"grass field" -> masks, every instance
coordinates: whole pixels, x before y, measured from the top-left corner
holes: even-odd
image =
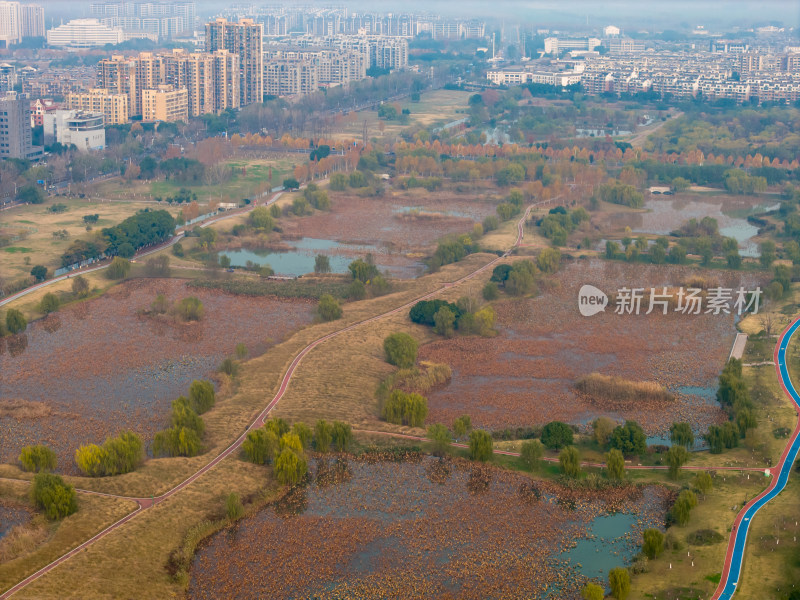
[[[61,198],[49,198],[45,204],[20,206],[0,213],[0,229],[26,232],[27,237],[15,242],[10,247],[0,248],[0,273],[6,280],[15,280],[29,275],[32,267],[36,265],[46,266],[52,275],[53,270],[61,266],[60,255],[77,239],[91,239],[103,228],[115,225],[142,209],[156,207],[165,209],[177,216],[178,208],[138,201],[122,202]],[[82,216],[98,214],[100,218],[91,231],[86,231]],[[63,204],[67,206],[66,212],[52,213],[46,209],[55,204]],[[53,232],[67,231],[67,236],[63,239],[54,237]]]
[[[48,525],[48,536],[45,542],[31,553],[23,555],[0,565],[0,590],[4,590],[63,554],[117,520],[136,509],[136,502],[101,497],[85,494],[78,494],[78,512],[57,523]],[[1,481],[0,486],[0,497],[7,496],[18,500],[28,492],[29,484],[25,482],[15,482]],[[89,577],[90,570],[84,574]]]
[[[307,160],[308,156],[304,154],[290,154],[273,159],[255,159],[239,158],[226,161],[233,169],[233,174],[230,180],[219,184],[209,184],[189,185],[178,182],[161,180],[152,182],[138,181],[128,182],[118,178],[97,185],[92,195],[105,199],[134,199],[145,198],[149,200],[157,197],[166,198],[175,195],[182,188],[186,188],[198,196],[198,202],[205,203],[211,200],[226,202],[238,202],[244,198],[252,197],[259,189],[280,186],[285,178],[291,175],[295,166]],[[269,171],[272,167],[272,180],[269,180]]]
[[[420,102],[412,102],[407,97],[397,102],[401,109],[407,109],[411,112],[408,124],[403,125],[397,121],[382,121],[384,125],[384,130],[381,134],[380,127],[381,121],[378,117],[377,110],[363,110],[349,114],[344,119],[342,128],[332,136],[336,139],[361,139],[364,123],[367,122],[367,134],[369,139],[385,136],[396,136],[404,129],[416,126],[426,128],[440,126],[464,117],[470,93],[456,90],[438,90],[430,92],[423,92]]]

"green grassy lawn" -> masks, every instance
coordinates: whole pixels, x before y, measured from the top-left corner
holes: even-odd
[[[404,98],[396,103],[401,109],[408,109],[410,113],[409,121],[405,125],[397,121],[383,121],[383,135],[397,136],[403,129],[416,126],[428,128],[442,125],[464,117],[470,93],[456,90],[437,90],[430,92],[423,92],[420,102],[411,102],[409,98]],[[345,116],[340,130],[332,136],[336,139],[360,139],[365,121],[367,122],[368,138],[381,136],[380,125],[381,121],[378,117],[376,110],[361,110]]]
[[[153,199],[158,197],[165,198],[176,195],[181,188],[185,188],[197,195],[198,202],[202,204],[212,200],[224,202],[236,202],[253,196],[261,190],[281,185],[284,179],[292,175],[295,166],[309,159],[305,154],[293,154],[277,159],[233,159],[226,162],[233,170],[231,179],[223,183],[190,185],[170,180],[148,182],[142,181],[127,182],[119,178],[105,182],[96,187],[95,194],[103,198],[142,198]],[[270,168],[272,169],[272,180],[268,179]]]
[[[102,228],[115,225],[142,209],[157,207],[167,209],[173,216],[177,215],[178,207],[172,208],[165,204],[161,206],[140,201],[110,202],[82,199],[73,199],[60,197],[47,200],[44,204],[20,206],[3,212],[0,216],[0,230],[9,231],[24,237],[11,245],[0,249],[0,274],[4,279],[13,280],[28,276],[33,265],[44,265],[51,272],[61,266],[60,256],[77,239],[90,239],[99,234]],[[83,215],[99,214],[99,218],[90,231],[86,230]],[[65,212],[53,213],[47,209],[54,204],[65,204],[67,208]],[[54,233],[64,231],[66,235],[54,237]]]

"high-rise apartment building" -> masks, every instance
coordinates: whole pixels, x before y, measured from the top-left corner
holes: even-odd
[[[146,89],[142,91],[143,121],[188,121],[188,94],[186,88],[176,89],[170,85],[160,85],[155,89]]]
[[[106,89],[92,89],[87,92],[68,93],[66,100],[67,108],[71,109],[103,114],[105,125],[123,124],[128,122],[129,114],[128,95],[123,93],[113,93]]]
[[[218,18],[214,21],[206,24],[206,52],[213,52],[219,50],[226,50],[230,53],[239,55],[239,68],[240,102],[242,106],[263,101],[263,26],[250,19],[240,19],[238,23],[229,22],[223,18]]]
[[[44,10],[42,6],[31,4],[25,4],[20,7],[21,12],[22,34],[22,38],[35,37],[45,37]]]
[[[22,41],[22,15],[19,2],[0,1],[0,47],[8,47]]]
[[[121,55],[112,55],[111,59],[104,59],[99,62],[97,68],[97,86],[114,94],[127,94],[129,116],[141,115],[141,101],[140,88],[137,81],[137,66],[134,59],[129,59]]]
[[[214,51],[212,55],[214,59],[214,98],[215,108],[214,112],[218,113],[227,109],[234,109],[241,106],[240,91],[240,79],[239,58],[237,54],[233,54],[224,49]]]
[[[187,94],[187,110],[189,116],[198,116],[208,113],[218,113],[226,109],[240,107],[240,65],[238,56],[222,49],[211,53],[190,53],[180,48],[166,54],[155,54],[145,51],[135,57],[113,56],[98,63],[98,87],[112,94],[127,94],[128,109],[126,118],[145,114],[143,95],[146,90],[156,90],[165,85],[172,86],[175,90],[184,89]],[[94,104],[90,110],[99,111],[98,107]]]
[[[9,91],[0,97],[0,158],[16,158],[36,160],[43,155],[43,147],[32,145],[32,135],[30,101],[26,94]]]

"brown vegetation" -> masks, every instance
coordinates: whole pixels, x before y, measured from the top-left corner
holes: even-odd
[[[0,402],[0,418],[11,418],[19,420],[26,419],[36,419],[50,416],[53,410],[49,406],[42,402],[19,399],[2,399]]]
[[[587,395],[589,400],[599,401],[606,407],[618,409],[633,408],[640,402],[669,402],[675,399],[674,394],[670,393],[660,383],[649,381],[632,381],[616,376],[607,376],[595,372],[576,381],[576,388],[581,392]]]

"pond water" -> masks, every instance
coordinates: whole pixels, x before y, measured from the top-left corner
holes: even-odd
[[[416,266],[385,264],[385,255],[378,246],[367,244],[348,244],[332,240],[304,237],[298,240],[286,241],[292,249],[285,251],[242,249],[221,252],[219,256],[226,255],[231,259],[231,265],[235,267],[245,267],[248,261],[262,266],[269,265],[277,275],[297,277],[314,272],[315,260],[316,255],[321,254],[328,256],[332,273],[347,273],[349,264],[358,258],[362,258],[371,253],[379,267],[395,277],[407,277],[416,273]]]
[[[699,220],[705,217],[712,217],[718,221],[720,235],[736,239],[739,243],[740,255],[748,257],[759,257],[758,245],[752,239],[758,234],[758,228],[747,221],[746,216],[775,208],[767,205],[759,205],[745,211],[739,210],[729,212],[724,210],[722,202],[679,199],[648,198],[643,207],[649,211],[641,214],[641,222],[631,227],[634,232],[666,235],[675,230],[692,218]]]
[[[344,250],[351,252],[358,251],[365,253],[373,251],[375,247],[346,245],[332,240],[326,240],[311,238],[303,238],[299,240],[287,242],[293,249],[288,251],[253,250],[243,249],[226,251],[219,254],[229,256],[232,266],[244,267],[248,261],[261,265],[269,265],[277,275],[292,276],[299,276],[314,272],[315,256],[319,254],[326,254],[329,258],[332,273],[346,273],[353,257],[335,253]]]
[[[660,526],[663,521],[666,492],[658,487],[577,494],[545,481],[532,483],[528,477],[483,465],[411,455],[407,460],[381,460],[319,459],[311,462],[312,483],[292,490],[285,498],[211,537],[195,556],[188,598],[240,597],[403,598],[459,597],[464,599],[577,597],[586,578],[605,578],[609,568],[628,564],[637,550],[643,528]]]
[[[578,541],[575,547],[561,554],[572,562],[585,577],[605,579],[610,570],[624,564],[629,564],[638,550],[632,539],[631,532],[637,522],[637,515],[622,512],[613,514],[597,516],[593,521],[587,537]]]

